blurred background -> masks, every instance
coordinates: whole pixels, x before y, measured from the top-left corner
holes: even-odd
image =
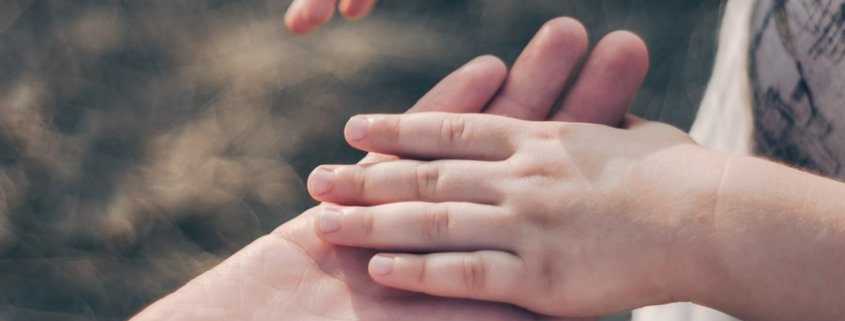
[[[0,0],[0,320],[122,320],[312,205],[304,189],[303,177],[317,164],[353,162],[362,155],[343,144],[340,131],[348,116],[363,112],[403,112],[449,71],[480,54],[495,54],[510,64],[544,21],[566,14],[584,21],[594,42],[609,31],[624,28],[641,34],[651,48],[651,72],[633,107],[635,114],[689,128],[712,68],[718,23],[723,1],[619,0],[540,1],[474,0],[382,1],[370,18],[353,24],[339,19],[307,37],[294,37],[285,30],[281,21],[289,0]]]

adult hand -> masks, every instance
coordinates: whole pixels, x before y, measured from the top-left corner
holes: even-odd
[[[315,226],[320,207],[316,207],[277,228],[274,232],[257,240],[222,263],[140,313],[134,320],[273,320],[277,319],[342,320],[540,320],[545,318],[508,305],[434,297],[392,290],[376,284],[369,277],[366,266],[374,251],[333,246],[315,235]],[[544,25],[517,60],[509,74],[501,61],[490,57],[479,57],[446,77],[419,101],[411,111],[484,112],[531,120],[546,119],[595,122],[612,125],[620,123],[645,75],[648,63],[646,48],[639,38],[627,32],[612,33],[597,44],[565,99],[559,99],[569,78],[587,50],[587,33],[577,21],[558,17]]]

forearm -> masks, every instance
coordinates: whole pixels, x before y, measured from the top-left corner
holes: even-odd
[[[731,159],[725,166],[714,211],[710,238],[714,248],[713,276],[715,281],[711,295],[701,298],[701,302],[748,320],[845,320],[845,309],[841,306],[845,299],[845,184],[803,172],[764,160],[747,157],[737,157]]]

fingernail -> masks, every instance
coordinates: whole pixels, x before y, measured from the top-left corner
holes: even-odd
[[[326,168],[320,167],[313,171],[309,178],[308,187],[311,192],[316,195],[322,195],[330,191],[332,187],[332,181],[334,177],[334,173]]]
[[[393,270],[394,258],[386,256],[380,255],[374,256],[371,262],[372,266],[372,273],[379,275],[385,275],[390,274]]]
[[[333,208],[324,208],[320,216],[320,229],[322,233],[330,233],[336,231],[340,229],[340,213],[337,209]]]
[[[359,116],[355,116],[348,121],[346,129],[346,136],[348,140],[353,141],[357,141],[366,138],[366,130],[370,122],[365,117]]]

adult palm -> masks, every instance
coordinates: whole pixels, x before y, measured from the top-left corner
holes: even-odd
[[[316,207],[277,228],[274,232],[257,240],[217,266],[141,312],[133,320],[459,320],[555,320],[508,305],[434,297],[423,294],[403,292],[382,287],[370,280],[366,268],[373,251],[334,246],[322,241],[315,233]],[[614,32],[600,41],[563,99],[558,99],[587,50],[587,34],[580,22],[567,18],[557,18],[545,24],[525,49],[509,73],[502,62],[492,57],[477,58],[445,78],[419,101],[411,111],[486,112],[533,120],[583,121],[614,125],[620,122],[644,78],[648,64],[646,48],[639,38],[627,32]],[[370,154],[365,161],[379,161],[390,157]]]

